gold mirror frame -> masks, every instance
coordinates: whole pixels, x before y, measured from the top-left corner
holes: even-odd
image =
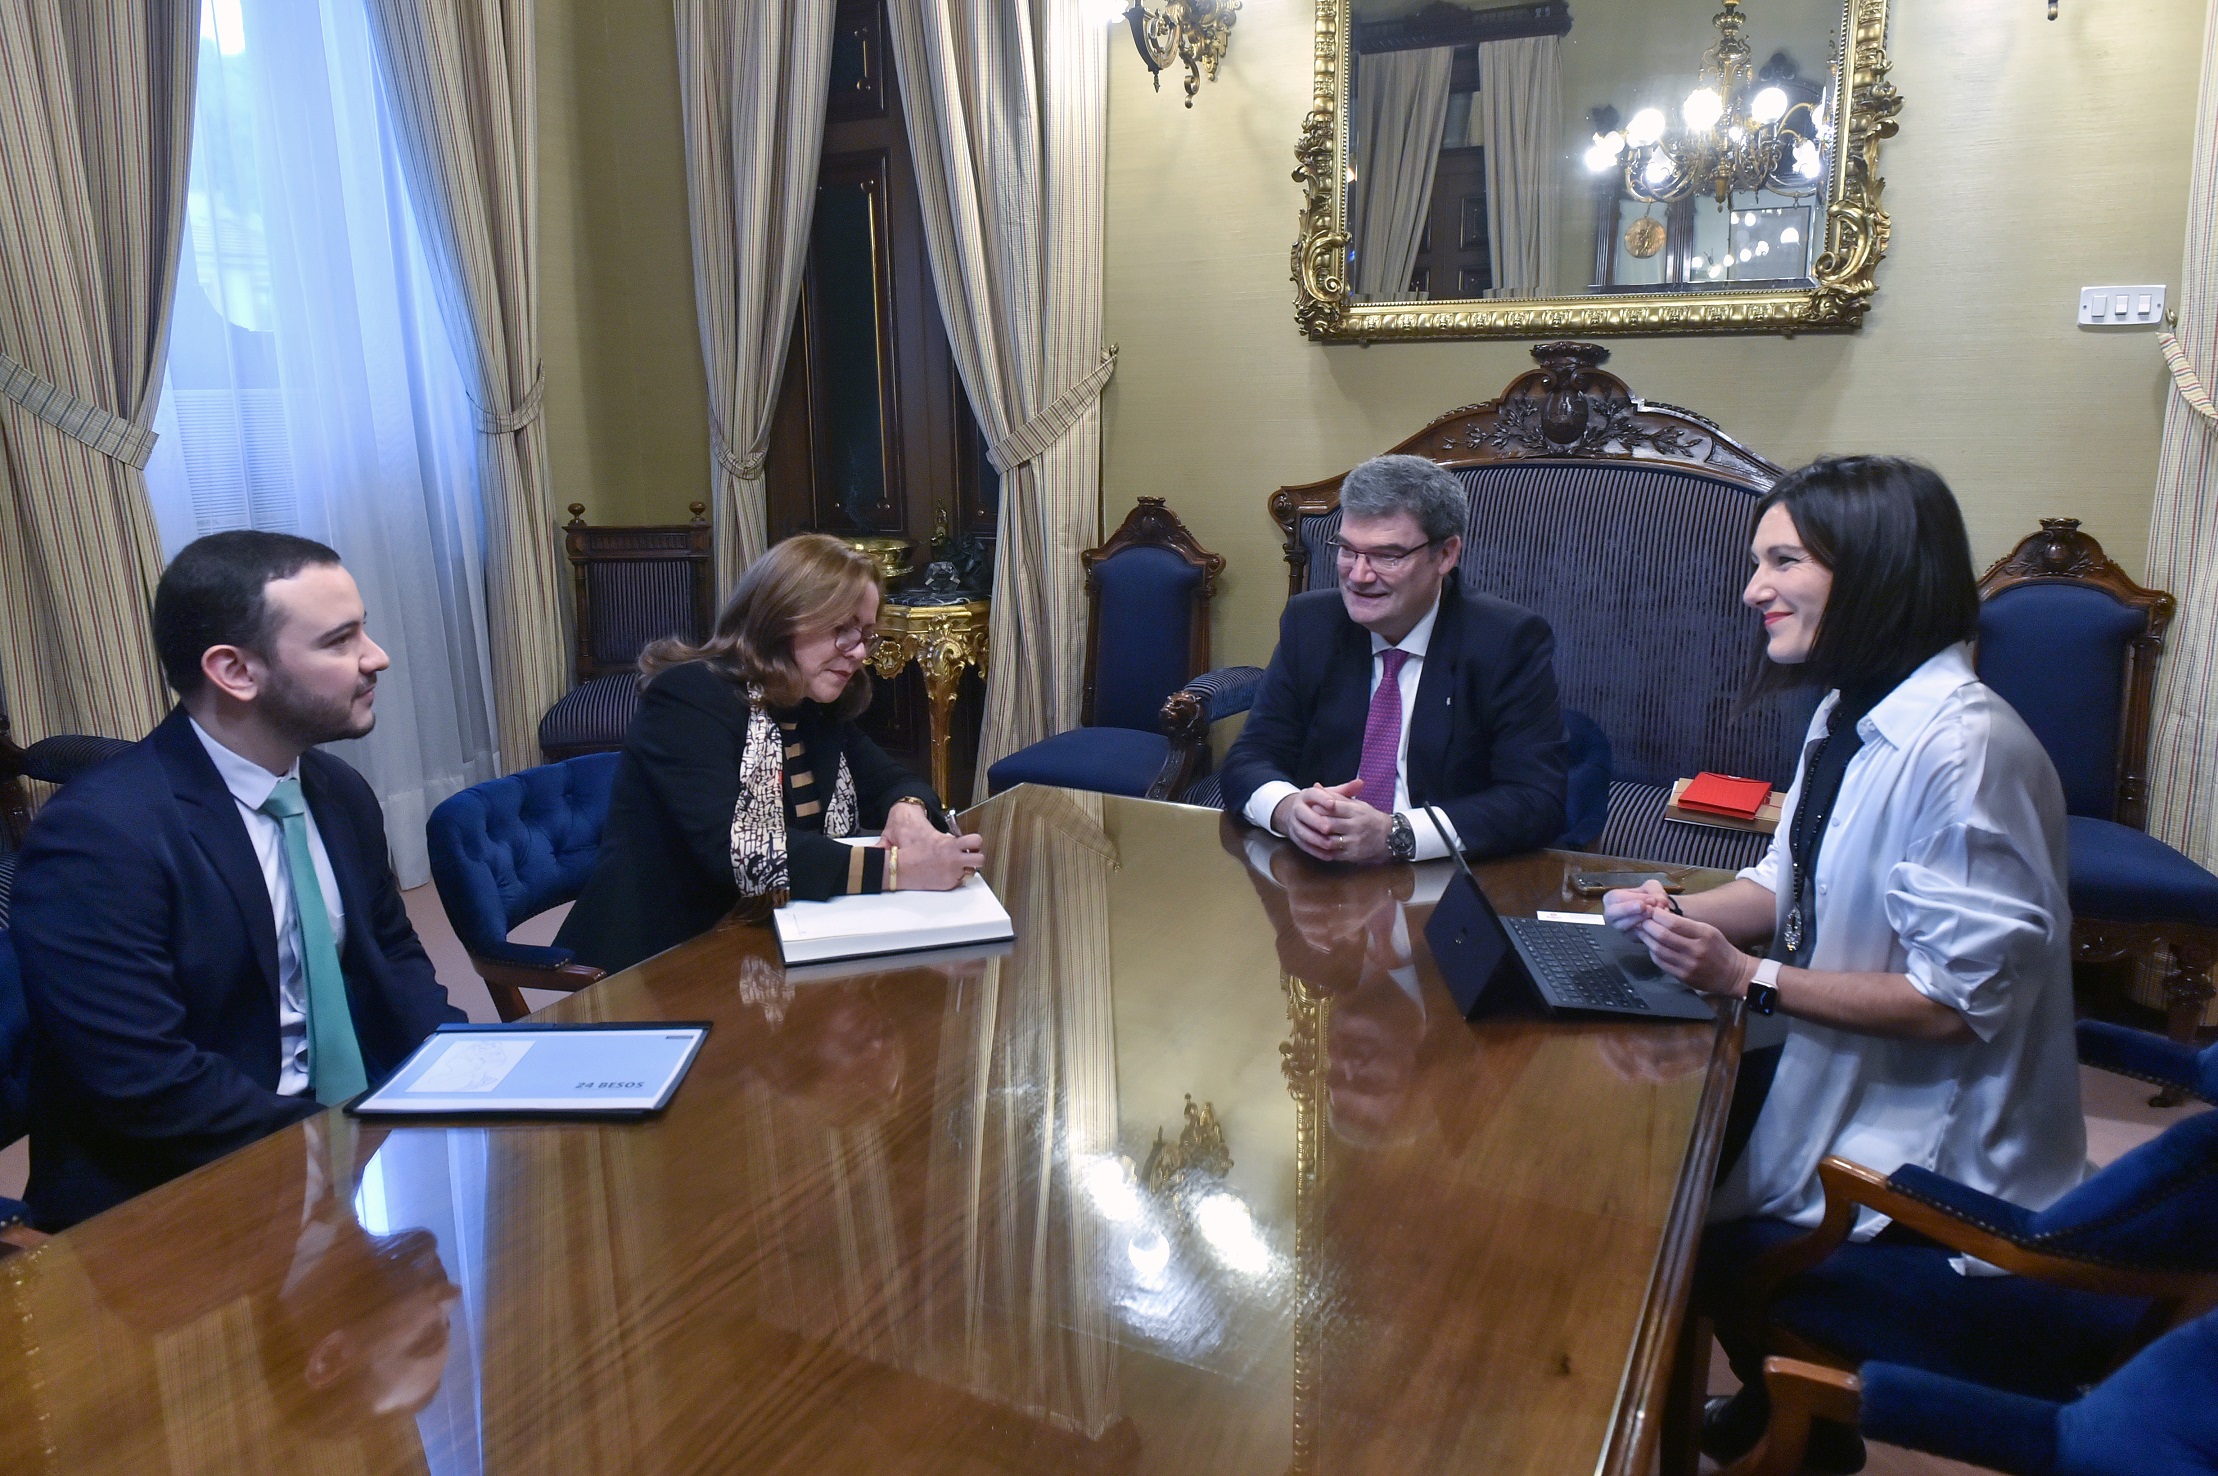
[[[1887,79],[1887,0],[1845,0],[1839,53],[1849,59],[1850,85],[1837,90],[1835,137],[1844,143],[1834,150],[1826,194],[1825,243],[1808,288],[1664,293],[1638,290],[1574,297],[1356,303],[1352,298],[1347,263],[1346,191],[1339,187],[1348,166],[1345,66],[1351,42],[1351,0],[1316,0],[1315,93],[1295,153],[1305,198],[1292,260],[1297,325],[1309,338],[1325,343],[1553,335],[1611,336],[1850,331],[1859,327],[1875,290],[1875,272],[1889,245],[1890,222],[1879,202],[1885,181],[1877,173],[1879,144],[1896,133],[1901,99]]]

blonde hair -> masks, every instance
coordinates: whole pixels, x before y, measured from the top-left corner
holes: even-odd
[[[884,592],[878,563],[835,537],[812,533],[796,535],[777,544],[747,569],[724,606],[708,640],[696,646],[673,637],[649,644],[638,661],[645,679],[683,662],[702,661],[738,687],[758,683],[773,706],[790,707],[806,697],[805,683],[794,659],[794,643],[800,635],[831,629],[852,612],[867,588]],[[836,718],[854,718],[870,705],[871,689],[867,668],[859,672],[830,708]]]

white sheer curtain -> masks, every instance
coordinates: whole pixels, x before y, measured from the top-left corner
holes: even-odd
[[[1366,54],[1359,61],[1353,146],[1357,171],[1352,199],[1355,295],[1372,301],[1412,298],[1411,277],[1436,174],[1452,77],[1454,48],[1440,47]]]
[[[1539,36],[1484,43],[1477,47],[1480,87],[1477,102],[1484,119],[1484,157],[1494,298],[1547,296],[1556,243],[1556,185],[1561,145],[1561,37]]]
[[[377,81],[363,0],[205,0],[184,248],[149,488],[167,554],[205,533],[242,526],[301,533],[334,546],[363,590],[372,632],[394,660],[379,686],[377,727],[367,738],[333,746],[379,794],[401,885],[428,880],[423,820],[442,798],[497,773],[474,422],[401,179],[385,97]]]

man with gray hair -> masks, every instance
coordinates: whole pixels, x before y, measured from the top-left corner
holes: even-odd
[[[1464,490],[1446,470],[1422,457],[1390,454],[1362,463],[1346,475],[1341,490],[1342,527],[1333,542],[1339,589],[1310,591],[1290,599],[1282,617],[1280,640],[1249,716],[1222,769],[1226,806],[1323,860],[1361,864],[1445,857],[1452,842],[1473,857],[1509,854],[1547,846],[1565,827],[1566,747],[1552,660],[1552,635],[1541,617],[1499,598],[1463,591],[1455,574],[1469,512]],[[1446,836],[1422,810],[1436,805],[1448,820]]]

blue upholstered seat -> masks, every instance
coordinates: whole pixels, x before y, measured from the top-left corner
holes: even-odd
[[[85,734],[57,734],[34,743],[24,750],[23,769],[27,778],[61,786],[133,745],[130,741]]]
[[[621,747],[640,702],[638,673],[628,671],[586,680],[556,701],[543,716],[538,729],[538,739],[543,753],[573,752],[581,748],[608,751]]]
[[[2197,1049],[2143,1031],[2103,1021],[2083,1020],[2076,1025],[2079,1060],[2112,1073],[2143,1080],[2218,1104],[2218,1045]]]
[[[2128,922],[2184,921],[2218,927],[2218,877],[2166,844],[2140,830],[2103,819],[2074,814],[2068,819],[2070,899],[2074,915]]]
[[[1195,650],[1206,650],[1206,602],[1223,559],[1200,550],[1159,499],[1142,499],[1113,537],[1085,557],[1091,610],[1085,708],[1080,728],[1059,733],[1002,758],[987,769],[990,794],[1029,782],[1144,798],[1159,780],[1175,782],[1179,765],[1161,722],[1165,701],[1195,677]]]
[[[2205,1476],[2218,1468],[2218,1313],[2209,1313],[2157,1339],[2083,1395],[2054,1400],[2007,1392],[1920,1368],[1881,1361],[1864,1363],[1861,1426],[1867,1435],[1889,1443],[2022,1476]],[[2035,1322],[2020,1329],[2024,1341],[2038,1341],[2047,1331]]]
[[[2102,1375],[2130,1350],[2149,1304],[2145,1299],[2078,1291],[2019,1276],[1959,1276],[1941,1246],[1876,1242],[1841,1244],[1821,1264],[1786,1283],[1768,1304],[1768,1321],[1847,1358],[1902,1364],[2024,1395],[2063,1400]],[[2106,1265],[2158,1271],[2218,1272],[2218,1113],[2199,1113],[2125,1154],[2043,1210],[2029,1211],[1912,1165],[1890,1175],[1888,1186],[2031,1251]],[[1779,1221],[1745,1221],[1712,1228],[1702,1245],[1703,1275],[1714,1285],[1763,1251],[1808,1233]]]
[[[570,961],[571,950],[510,943],[506,936],[518,923],[578,896],[591,873],[608,809],[609,797],[620,755],[603,752],[530,769],[467,788],[439,805],[426,822],[430,865],[440,898],[460,940],[474,957],[552,970]]]
[[[989,787],[994,794],[1023,783],[1045,784],[1143,798],[1163,768],[1172,748],[1168,738],[1157,732],[1143,732],[1121,727],[1083,727],[1062,732],[1009,755],[989,768]]]

